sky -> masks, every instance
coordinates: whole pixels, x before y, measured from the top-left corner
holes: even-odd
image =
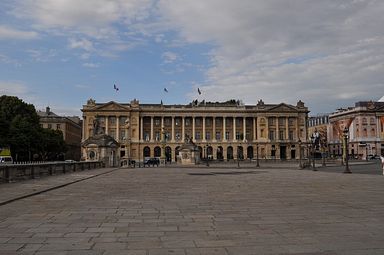
[[[127,103],[136,98],[143,103],[186,104],[193,100],[220,101],[238,99],[247,104],[255,104],[261,99],[268,104],[286,103],[295,105],[301,99],[309,109],[311,115],[333,112],[338,108],[352,106],[358,101],[379,100],[384,94],[384,1],[378,0],[158,0],[0,0],[0,94],[17,96],[42,111],[48,105],[56,114],[81,116],[81,108],[91,97],[98,103],[110,102]]]

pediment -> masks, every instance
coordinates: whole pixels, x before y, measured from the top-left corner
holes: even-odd
[[[113,101],[107,103],[96,107],[95,110],[104,111],[125,111],[130,110],[129,106],[124,106]]]
[[[284,103],[282,103],[280,104],[270,108],[269,110],[268,108],[268,111],[275,112],[290,112],[295,111],[296,113],[297,109],[295,107],[288,105]]]

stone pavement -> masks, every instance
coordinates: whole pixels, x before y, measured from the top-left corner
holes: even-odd
[[[185,255],[204,254],[227,254],[236,255],[240,254],[325,255],[384,254],[384,176],[379,175],[381,167],[377,164],[351,166],[352,172],[359,171],[367,174],[342,174],[342,167],[323,168],[316,172],[291,168],[208,168],[131,168],[94,170],[92,178],[65,175],[66,180],[57,181],[61,175],[34,180],[35,186],[28,182],[0,185],[0,198],[4,201],[20,194],[26,194],[43,183],[49,187],[61,187],[0,205],[0,254],[103,254],[128,254],[142,255],[181,254]],[[15,196],[8,196],[11,191]]]

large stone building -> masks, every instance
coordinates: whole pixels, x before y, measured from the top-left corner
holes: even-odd
[[[283,103],[279,104],[266,104],[261,100],[255,105],[244,105],[233,100],[223,103],[195,102],[185,105],[142,104],[136,99],[128,103],[118,103],[114,102],[98,103],[91,99],[83,107],[83,142],[82,155],[85,160],[106,160],[97,154],[103,153],[104,157],[109,157],[105,162],[118,162],[125,158],[140,161],[147,157],[158,157],[170,162],[177,161],[180,149],[187,139],[191,141],[197,146],[200,153],[200,158],[208,158],[216,160],[228,160],[242,158],[255,158],[257,154],[259,158],[272,159],[299,159],[298,144],[300,139],[304,144],[307,140],[307,124],[308,109],[301,100],[295,106]],[[99,143],[90,141],[102,134],[108,135],[114,139],[118,145],[116,149],[101,152],[97,148]]]
[[[82,122],[79,117],[75,116],[60,116],[52,112],[48,106],[45,111],[36,111],[40,118],[40,125],[44,128],[59,130],[63,133],[63,137],[66,144],[69,150],[65,153],[65,159],[80,160],[81,156],[81,152]]]
[[[345,108],[339,109],[335,112],[329,115],[328,142],[331,155],[339,156],[342,155],[343,145],[342,139],[344,128],[348,129],[349,144],[348,149],[348,154],[353,157],[361,159],[366,159],[368,155],[377,155],[384,154],[384,102],[363,101],[365,102],[357,102],[354,107]]]

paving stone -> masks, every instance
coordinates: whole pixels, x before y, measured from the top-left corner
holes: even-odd
[[[167,254],[180,254],[187,255],[200,254],[240,255],[254,254],[327,255],[384,254],[384,219],[382,197],[384,193],[383,177],[379,175],[365,174],[344,175],[339,167],[316,172],[282,167],[259,169],[257,174],[232,174],[245,169],[215,168],[158,168],[154,169],[123,169],[1,206],[0,211],[0,254],[77,254],[83,255],[90,254],[132,254],[136,255]],[[26,193],[30,187],[16,184],[19,193]],[[206,173],[216,171],[215,175],[191,175],[187,173]],[[361,166],[360,173],[364,167],[379,167],[375,165]],[[69,174],[65,179],[70,182]],[[38,180],[31,185],[38,185]]]

